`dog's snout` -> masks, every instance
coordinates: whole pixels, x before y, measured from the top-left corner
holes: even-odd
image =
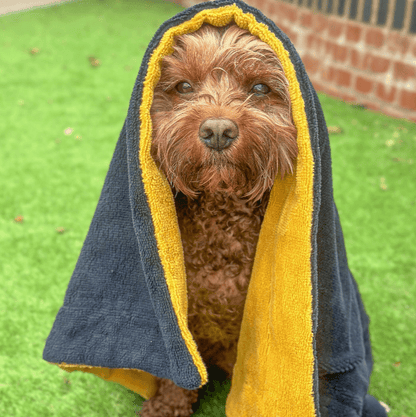
[[[215,119],[211,118],[206,120],[201,123],[199,130],[199,136],[201,140],[207,147],[220,151],[228,147],[238,136],[238,127],[236,123],[229,119]]]

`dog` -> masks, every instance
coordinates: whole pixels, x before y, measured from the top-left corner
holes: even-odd
[[[297,153],[297,131],[292,118],[289,85],[278,57],[270,46],[233,22],[220,28],[205,24],[195,32],[175,37],[174,53],[163,58],[161,65],[161,76],[155,88],[151,111],[153,134],[151,153],[154,161],[170,183],[173,192],[183,248],[187,280],[188,302],[188,325],[205,364],[220,367],[231,378],[237,355],[237,345],[247,292],[259,233],[275,177],[293,173]],[[191,391],[179,387],[169,380],[157,378],[158,389],[155,396],[144,403],[140,415],[144,417],[187,417],[193,413],[192,406],[198,399],[198,390]]]

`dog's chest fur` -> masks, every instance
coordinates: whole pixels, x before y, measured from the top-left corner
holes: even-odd
[[[183,246],[187,278],[188,298],[188,320],[189,327],[196,341],[207,340],[211,343],[220,342],[226,345],[238,339],[245,301],[261,225],[268,199],[268,195],[263,196],[262,202],[248,203],[234,195],[226,196],[220,193],[200,195],[198,199],[189,201],[182,193],[176,197],[176,207]]]

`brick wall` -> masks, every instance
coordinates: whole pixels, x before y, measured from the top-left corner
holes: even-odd
[[[416,121],[416,36],[382,27],[352,21],[345,17],[313,12],[308,8],[273,0],[244,0],[249,4],[259,9],[289,36],[301,57],[311,80],[316,90],[347,101],[361,104],[372,110],[379,111],[391,116]],[[188,7],[202,1],[194,0],[176,0],[176,2]]]

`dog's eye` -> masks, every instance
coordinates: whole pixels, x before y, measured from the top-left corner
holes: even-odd
[[[251,91],[252,92],[257,95],[265,95],[269,93],[270,92],[270,88],[266,85],[261,83],[259,84],[254,85]]]
[[[190,93],[193,92],[193,89],[190,83],[186,82],[181,82],[176,85],[176,89],[179,93],[184,94]]]

